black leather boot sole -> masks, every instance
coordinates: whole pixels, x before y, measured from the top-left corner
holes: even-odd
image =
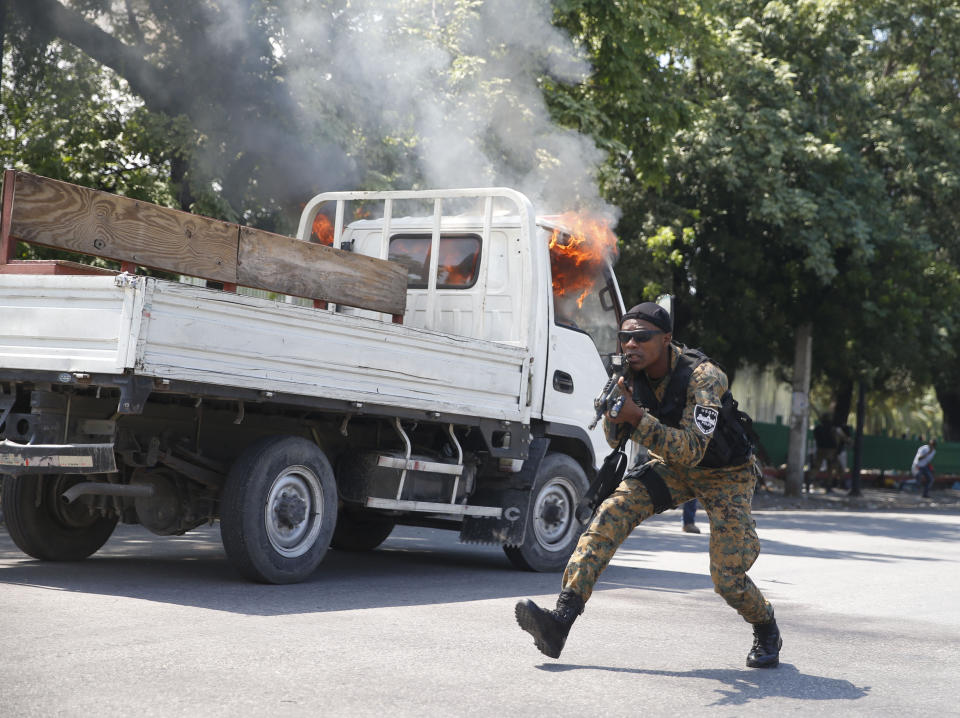
[[[517,622],[522,629],[533,636],[537,648],[544,654],[552,658],[559,658],[565,642],[570,626],[560,621],[554,617],[553,612],[542,609],[530,600],[526,599],[517,603],[515,607],[515,614]]]

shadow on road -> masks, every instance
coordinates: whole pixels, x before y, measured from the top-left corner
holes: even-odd
[[[21,585],[93,594],[123,596],[165,603],[194,606],[249,615],[277,615],[458,602],[556,594],[560,586],[559,575],[515,571],[499,547],[459,544],[456,533],[401,527],[377,550],[365,553],[329,552],[318,571],[302,584],[279,586],[254,584],[241,579],[224,556],[217,527],[204,527],[180,537],[155,537],[140,527],[121,526],[103,549],[90,559],[74,563],[53,563],[30,560],[18,551],[6,531],[0,529],[0,585]],[[595,590],[601,591],[628,587],[651,591],[682,592],[712,588],[706,561],[708,537],[681,533],[671,518],[663,517],[634,532],[623,545],[620,563],[613,563],[603,574]],[[852,531],[912,540],[960,540],[960,523],[931,521],[912,515],[831,515],[778,512],[762,515],[760,533],[765,554],[876,561],[931,560],[925,557],[814,548],[797,542],[763,540],[763,528],[813,532]],[[704,573],[656,570],[643,565],[660,551],[704,553]]]
[[[557,594],[560,587],[559,573],[529,573],[514,569],[500,548],[461,544],[454,533],[400,528],[383,546],[373,552],[353,553],[330,550],[316,573],[304,583],[280,586],[256,584],[240,578],[223,555],[217,528],[204,528],[180,537],[154,537],[138,527],[121,527],[102,550],[84,561],[65,563],[35,561],[20,554],[5,531],[0,531],[0,585],[17,585],[93,594],[119,596],[252,615],[279,615],[460,602]],[[681,592],[711,586],[709,576],[611,565],[596,591],[632,586],[649,590]]]
[[[776,670],[757,670],[703,669],[688,671],[671,671],[605,666],[565,664],[542,664],[536,667],[546,672],[561,672],[577,670],[595,670],[674,678],[692,678],[708,680],[721,684],[716,690],[721,696],[710,706],[743,705],[765,698],[791,698],[801,700],[856,700],[867,697],[870,687],[859,687],[846,680],[803,674],[793,665],[782,663]]]

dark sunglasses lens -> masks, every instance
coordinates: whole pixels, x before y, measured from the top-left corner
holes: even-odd
[[[634,331],[622,331],[618,332],[619,339],[621,344],[625,344],[632,339],[638,343],[644,343],[650,340],[654,336],[660,332],[653,330],[636,330]]]

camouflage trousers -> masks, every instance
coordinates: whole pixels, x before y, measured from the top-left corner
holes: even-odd
[[[733,469],[673,468],[655,460],[651,467],[663,480],[669,490],[672,509],[695,497],[699,500],[710,520],[710,571],[715,591],[749,623],[762,623],[773,617],[773,609],[746,573],[759,555],[760,545],[751,514],[751,502],[759,470],[755,461]],[[618,548],[636,526],[654,514],[654,506],[649,493],[634,472],[629,472],[613,494],[602,503],[592,521],[581,536],[564,572],[562,586],[579,594],[585,601],[589,599],[596,581]]]

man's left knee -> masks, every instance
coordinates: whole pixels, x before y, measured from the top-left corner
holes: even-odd
[[[632,472],[630,478],[639,482],[643,487],[649,497],[653,512],[658,513],[674,508],[677,504],[663,477],[655,467],[655,462],[648,462],[639,469]]]

